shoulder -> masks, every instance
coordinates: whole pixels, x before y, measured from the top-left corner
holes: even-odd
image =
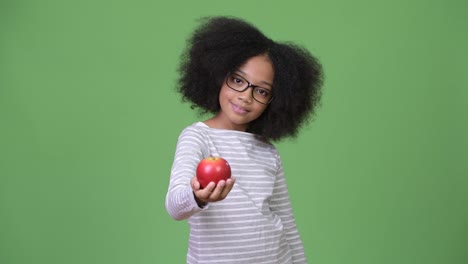
[[[180,155],[184,154],[191,155],[207,156],[207,153],[209,153],[209,145],[208,136],[206,130],[203,126],[203,123],[197,122],[183,129],[178,138],[176,149],[176,155]]]
[[[184,128],[181,132],[179,136],[179,140],[188,137],[203,137],[206,132],[205,125],[201,122],[196,122]]]
[[[206,146],[206,142],[208,141],[209,136],[207,131],[202,122],[196,122],[184,128],[178,137],[177,144],[177,145],[192,146]]]
[[[282,160],[279,151],[273,143],[269,142],[264,142],[264,147],[275,161],[276,165],[276,166],[278,169],[282,167]]]
[[[251,147],[250,149],[258,155],[260,155],[266,158],[267,157],[278,166],[281,164],[281,159],[278,148],[271,142],[260,136],[256,135],[255,135],[249,143],[250,143]]]
[[[272,142],[265,138],[259,135],[254,135],[253,138],[253,142],[255,142],[255,145],[260,146],[266,150],[268,152],[275,155],[278,155],[278,151],[276,147]]]

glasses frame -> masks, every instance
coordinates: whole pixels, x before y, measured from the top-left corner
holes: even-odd
[[[226,78],[225,82],[228,87],[233,90],[239,92],[243,92],[247,90],[248,88],[252,87],[252,98],[257,102],[261,104],[267,105],[270,104],[274,97],[272,94],[272,96],[267,103],[264,103],[256,99],[254,95],[255,88],[259,88],[258,87],[266,90],[273,94],[271,89],[261,86],[255,85],[250,82],[246,79],[238,74],[234,73],[229,73]],[[243,89],[242,90],[238,90],[234,88],[229,85],[228,81],[230,76],[236,76],[243,80],[247,82],[248,85]]]

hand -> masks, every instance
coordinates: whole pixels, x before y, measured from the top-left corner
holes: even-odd
[[[191,180],[191,186],[196,200],[200,207],[202,207],[210,202],[216,202],[225,199],[228,194],[232,189],[235,182],[235,178],[230,178],[225,181],[223,180],[219,181],[217,185],[213,182],[211,182],[203,189],[200,188],[200,184],[195,175]]]

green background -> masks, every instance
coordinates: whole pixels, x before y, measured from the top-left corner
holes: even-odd
[[[139,0],[126,1],[98,0],[65,1],[0,0],[0,264],[184,263],[188,238],[188,224],[172,220],[165,211],[164,202],[177,136],[184,127],[201,119],[174,91],[179,56],[198,17],[209,15],[234,15],[251,21],[274,40],[291,40],[306,47],[321,60],[326,74],[322,104],[315,119],[302,131],[297,139],[279,142],[277,146],[282,156],[297,222],[310,263],[334,264],[353,263],[425,263],[459,264],[468,262],[468,119],[467,114],[468,62],[468,3],[461,0],[404,0],[386,1],[364,0],[268,1],[173,1],[163,4],[159,1]]]

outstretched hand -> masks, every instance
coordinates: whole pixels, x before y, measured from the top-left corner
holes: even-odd
[[[228,194],[232,189],[235,182],[235,178],[230,178],[225,181],[223,180],[219,181],[217,185],[213,182],[210,182],[205,188],[201,189],[200,184],[195,175],[191,180],[191,187],[193,191],[196,200],[199,206],[202,207],[210,202],[216,202],[225,199]]]

